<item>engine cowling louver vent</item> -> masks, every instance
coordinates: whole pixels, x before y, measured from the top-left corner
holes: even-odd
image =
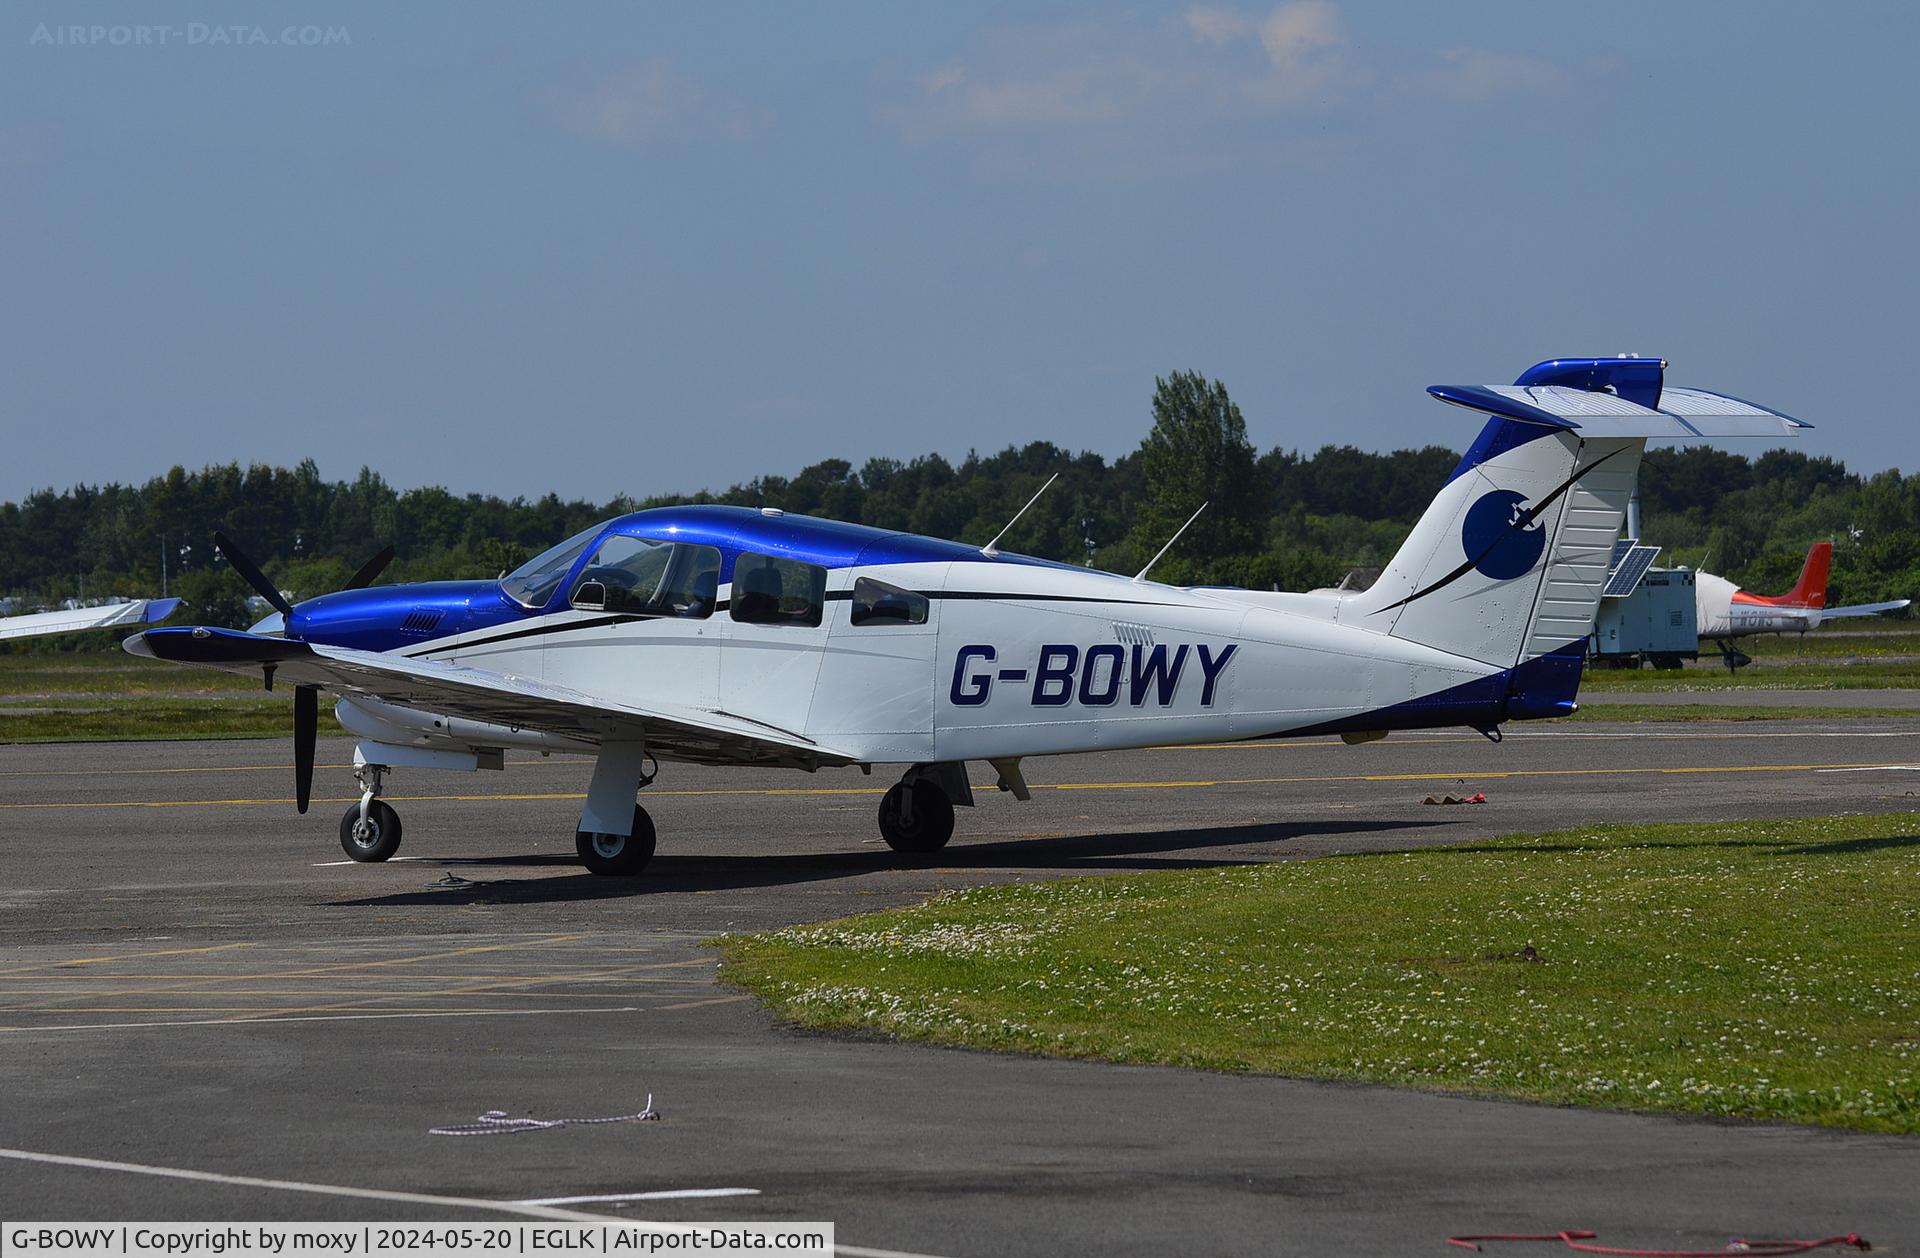
[[[443,612],[417,609],[406,616],[401,623],[402,630],[409,632],[429,632],[436,628],[442,618]]]

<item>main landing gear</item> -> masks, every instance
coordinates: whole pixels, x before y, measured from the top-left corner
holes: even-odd
[[[883,839],[896,851],[913,854],[931,853],[942,849],[951,838],[955,825],[954,804],[936,782],[922,778],[900,782],[886,792],[879,807],[879,825]]]
[[[635,805],[631,833],[626,835],[582,830],[576,832],[576,851],[585,868],[596,875],[611,876],[631,876],[639,873],[653,856],[656,844],[655,826],[645,808]]]
[[[907,854],[928,854],[944,848],[954,833],[956,805],[973,806],[974,800],[965,765],[959,761],[915,765],[883,796],[878,813],[879,828],[886,843],[896,851]],[[1012,791],[1021,799],[1028,798],[1024,781],[1019,774],[1017,761],[993,762],[1001,772],[1000,789]]]
[[[654,854],[656,839],[654,824],[646,810],[634,803],[635,794],[653,781],[659,766],[638,742],[604,742],[597,759],[576,836],[576,851],[584,867],[594,875],[630,877],[641,872]]]

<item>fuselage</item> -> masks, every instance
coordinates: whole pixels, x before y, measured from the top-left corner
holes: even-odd
[[[687,506],[633,513],[556,548],[550,571],[520,572],[506,581],[391,586],[329,595],[295,607],[288,634],[311,642],[461,664],[637,705],[729,714],[869,762],[944,762],[1321,732],[1466,724],[1488,729],[1515,715],[1513,671],[1340,622],[1338,597],[1181,588],[908,534],[739,508]],[[416,745],[554,747],[566,741],[504,727],[456,722],[352,697],[339,710],[348,727],[369,738],[401,732]]]
[[[1753,595],[1725,578],[1704,571],[1696,574],[1695,593],[1699,637],[1704,640],[1724,639],[1766,633],[1802,633],[1817,628],[1822,620],[1823,606],[1801,606],[1789,596],[1771,597]]]

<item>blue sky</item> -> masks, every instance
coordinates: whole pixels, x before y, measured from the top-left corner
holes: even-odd
[[[828,458],[966,453],[1039,438],[1117,456],[1139,443],[1155,374],[1194,368],[1226,382],[1260,446],[1466,444],[1473,419],[1421,396],[1426,384],[1503,382],[1544,356],[1633,352],[1669,358],[1671,380],[1753,397],[1820,425],[1800,447],[1868,470],[1920,467],[1920,431],[1899,388],[1915,338],[1919,6],[1892,3],[1478,4],[885,4],[260,6],[156,0],[136,5],[14,4],[0,19],[0,499],[46,486],[148,478],[174,463],[315,461],[333,477],[372,464],[397,485],[598,498],[718,486]],[[298,26],[346,34],[308,47]]]

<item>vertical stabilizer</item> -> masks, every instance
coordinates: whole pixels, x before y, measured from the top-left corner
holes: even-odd
[[[1833,543],[1822,541],[1814,544],[1809,551],[1796,584],[1782,602],[1790,606],[1820,609],[1826,607]]]
[[[1514,668],[1531,659],[1581,657],[1597,613],[1611,553],[1634,490],[1646,438],[1636,435],[1589,435],[1579,424],[1530,404],[1492,417],[1375,586],[1349,603],[1357,617],[1343,611],[1342,619],[1501,668]],[[1657,359],[1552,359],[1523,373],[1514,387],[1603,394],[1649,409],[1658,405],[1664,363]]]
[[[1490,431],[1513,421],[1494,419],[1479,446],[1499,447],[1496,454],[1455,473],[1372,588],[1350,600],[1341,620],[1419,642],[1499,668],[1512,668],[1531,657],[1564,654],[1571,643],[1583,650],[1595,619],[1611,553],[1637,478],[1644,438],[1584,440],[1572,433],[1543,428],[1517,434]]]

